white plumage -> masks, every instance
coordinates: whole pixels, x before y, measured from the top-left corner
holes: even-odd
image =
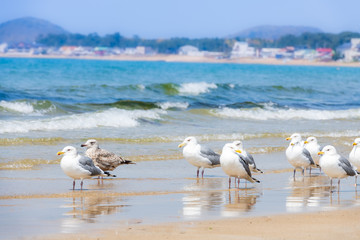
[[[247,162],[251,170],[251,171],[263,173],[263,171],[257,168],[255,161],[252,155],[249,153],[244,149],[242,141],[238,140],[239,141],[234,141],[233,143],[237,149],[241,151],[241,155],[245,161],[246,162]]]
[[[340,179],[350,176],[354,176],[358,174],[354,166],[345,158],[338,154],[335,148],[336,147],[330,146],[332,145],[327,145],[317,154],[322,155],[319,162],[321,168],[326,175],[330,177],[331,181],[331,188],[332,186],[332,180],[333,178],[338,179],[338,191],[339,189],[340,183]]]
[[[197,177],[199,177],[199,170],[202,169],[202,176],[203,178],[205,168],[210,168],[219,167],[220,165],[220,155],[216,153],[208,147],[202,146],[198,143],[195,137],[187,137],[182,143],[178,145],[179,148],[183,147],[183,155],[186,160],[191,164],[196,167],[197,167]]]
[[[287,159],[289,162],[294,168],[294,180],[295,178],[296,169],[298,168],[302,169],[302,173],[304,176],[304,170],[314,164],[314,163],[310,154],[308,150],[305,149],[303,145],[300,141],[299,138],[293,138],[290,143],[287,149],[286,150],[286,155]]]
[[[221,166],[223,170],[229,177],[229,187],[230,189],[231,181],[231,177],[234,177],[240,179],[245,179],[251,182],[261,182],[256,179],[252,177],[250,169],[248,165],[239,153],[242,151],[238,150],[237,151],[237,146],[233,143],[228,143],[224,145],[220,159]]]
[[[77,151],[75,147],[67,146],[61,151],[56,154],[60,155],[64,155],[61,160],[60,165],[65,174],[71,178],[73,178],[73,191],[75,187],[75,180],[81,180],[81,191],[83,186],[83,180],[90,178],[94,176],[101,176],[108,173],[102,171],[100,168],[96,167],[91,159],[85,156],[81,156]]]
[[[305,147],[310,153],[313,160],[316,165],[319,165],[319,161],[320,157],[318,154],[319,151],[321,151],[321,146],[319,145],[317,140],[316,137],[308,137],[306,141],[303,143],[305,143]]]

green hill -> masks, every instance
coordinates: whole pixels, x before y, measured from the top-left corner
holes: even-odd
[[[258,26],[246,29],[238,33],[231,35],[231,37],[236,38],[236,37],[246,39],[248,38],[253,39],[264,39],[273,40],[278,39],[283,36],[291,34],[292,35],[298,36],[305,32],[314,33],[318,33],[322,32],[320,29],[312,27],[300,26],[279,26],[265,25],[261,25],[263,26]]]
[[[25,17],[5,22],[0,25],[0,43],[3,42],[11,43],[16,42],[33,42],[40,34],[46,35],[50,33],[57,34],[67,33],[67,31],[60,27],[45,20],[35,18],[31,17]]]

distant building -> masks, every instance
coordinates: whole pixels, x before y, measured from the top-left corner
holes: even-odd
[[[256,55],[255,48],[253,47],[249,47],[248,43],[246,42],[235,42],[231,52],[231,58],[238,58],[255,57]]]
[[[279,48],[262,48],[260,52],[260,56],[263,58],[275,58],[278,53],[280,53],[281,49]]]
[[[350,42],[351,43],[346,43],[340,46],[336,49],[344,58],[344,61],[347,62],[360,61],[360,38],[352,38]]]
[[[179,55],[194,56],[204,56],[204,53],[200,51],[199,50],[197,47],[189,45],[184,45],[186,46],[183,46],[179,48],[178,53]]]
[[[332,61],[332,58],[334,54],[334,51],[330,48],[317,48],[316,51],[316,58],[321,61]]]
[[[0,53],[6,53],[8,48],[8,44],[7,43],[3,43],[1,44],[0,45]]]

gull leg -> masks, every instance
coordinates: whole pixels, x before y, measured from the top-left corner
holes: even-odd
[[[355,175],[355,187],[357,187],[357,175]]]
[[[312,169],[310,165],[310,167],[309,174],[311,178],[311,171]]]
[[[302,176],[304,177],[305,168],[302,168]]]
[[[81,191],[83,188],[83,180],[81,180]]]
[[[237,179],[238,184],[238,188],[240,188],[240,178]]]
[[[197,170],[197,178],[199,178],[199,167]]]
[[[296,168],[295,169],[294,167],[293,176],[294,182],[295,180]]]
[[[204,175],[204,167],[202,170],[202,179]]]
[[[338,193],[340,190],[340,177],[338,180]]]
[[[231,177],[229,177],[229,190],[231,187]],[[236,181],[235,182],[236,184]]]
[[[330,182],[331,187],[330,188],[330,192],[332,192],[332,179],[331,177]]]
[[[73,191],[75,188],[75,178],[73,181]]]

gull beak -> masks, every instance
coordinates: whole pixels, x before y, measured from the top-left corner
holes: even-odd
[[[353,146],[356,146],[358,144],[355,142],[354,141]]]
[[[183,147],[185,144],[186,143],[182,143],[178,145],[179,148]]]
[[[304,144],[308,144],[309,142],[308,141],[304,141]]]
[[[241,150],[236,150],[234,151],[241,154],[242,153]]]
[[[289,145],[293,146],[296,144],[292,143]]]
[[[86,147],[88,145],[84,144],[81,144],[81,147]]]
[[[59,155],[61,155],[65,153],[65,152],[60,151],[56,154]]]
[[[317,153],[319,154],[317,155],[323,155],[325,153],[321,151]]]
[[[287,137],[289,138],[286,138],[286,142],[287,141],[291,140],[291,137]]]

